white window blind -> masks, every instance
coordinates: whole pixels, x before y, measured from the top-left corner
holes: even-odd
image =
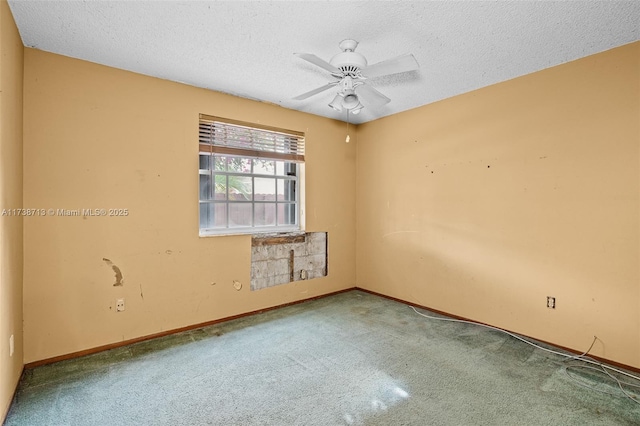
[[[257,127],[253,124],[214,117],[200,114],[199,129],[199,148],[202,153],[212,153],[250,157],[276,159],[297,162],[304,162],[304,149],[305,141],[303,133],[263,126]]]

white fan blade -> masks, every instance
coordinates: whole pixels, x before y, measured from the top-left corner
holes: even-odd
[[[310,91],[302,94],[293,98],[295,100],[303,100],[317,94],[322,92],[332,87],[336,86],[339,82],[332,82],[325,85]]]
[[[380,92],[371,86],[366,84],[362,84],[355,89],[356,94],[362,98],[364,104],[368,104],[383,105],[389,103],[390,99]]]
[[[369,78],[411,71],[419,69],[419,65],[413,54],[408,54],[380,62],[367,67],[362,70],[362,75]]]
[[[315,55],[306,53],[295,53],[295,55],[307,61],[328,71],[333,74],[341,75],[341,71],[329,63],[320,58]]]

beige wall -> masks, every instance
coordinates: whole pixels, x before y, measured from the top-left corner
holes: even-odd
[[[24,329],[25,337],[25,363],[341,290],[355,286],[355,144],[345,144],[345,123],[226,95],[30,49],[25,49],[24,201],[27,206],[43,208],[128,208],[129,217],[41,217],[25,219]],[[306,230],[329,232],[329,276],[250,292],[250,236],[198,237],[198,113],[241,120],[305,132],[307,145],[306,178]],[[108,258],[123,271],[124,287],[114,287],[114,273],[102,258]],[[114,313],[115,299],[125,297],[126,312]],[[234,279],[245,285],[240,292],[233,288]]]
[[[592,353],[640,368],[640,151],[640,43],[636,43],[357,127],[357,180],[355,143],[344,144],[344,123],[25,48],[24,206],[44,208],[129,208],[127,218],[38,217],[25,219],[25,254],[24,291],[25,363],[314,296],[354,286],[356,253],[358,286],[580,350],[588,348],[595,333],[599,339]],[[249,292],[250,238],[246,236],[203,238],[197,237],[197,120],[198,112],[307,132],[307,231],[329,231],[329,277]],[[102,259],[109,258],[122,270],[125,286],[113,287],[114,273]],[[126,312],[113,313],[115,298],[126,298]],[[557,297],[557,310],[545,308],[547,295]],[[245,284],[239,293],[231,286],[234,279]]]
[[[8,5],[5,0],[0,0],[0,210],[22,208],[22,151],[23,63],[23,46]],[[0,214],[0,424],[6,414],[23,367],[22,332],[22,291],[23,247],[22,233],[23,221],[20,216],[15,217]],[[9,342],[10,335],[14,335],[14,353],[10,357]]]
[[[599,339],[591,353],[640,368],[640,275],[639,271],[640,205],[639,153],[640,139],[640,42],[589,57],[366,124],[358,128],[357,179],[357,284],[364,288],[580,350],[587,350],[595,334]],[[546,296],[556,296],[557,310],[546,309]]]

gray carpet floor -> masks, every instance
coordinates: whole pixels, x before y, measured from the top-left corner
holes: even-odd
[[[360,291],[352,291],[199,329],[25,371],[4,425],[8,426],[27,425],[427,425],[640,425],[640,405],[622,395],[616,384],[591,369],[568,369],[560,356],[550,354],[498,332],[471,325],[432,320],[420,317],[406,305]]]

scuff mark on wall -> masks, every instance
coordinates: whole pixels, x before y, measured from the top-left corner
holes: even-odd
[[[142,300],[144,300],[144,297],[141,284],[139,284],[140,288],[140,295]]]
[[[109,266],[111,267],[115,274],[115,276],[116,282],[112,285],[115,286],[123,286],[123,276],[121,270],[109,259],[105,258],[101,259]]]

